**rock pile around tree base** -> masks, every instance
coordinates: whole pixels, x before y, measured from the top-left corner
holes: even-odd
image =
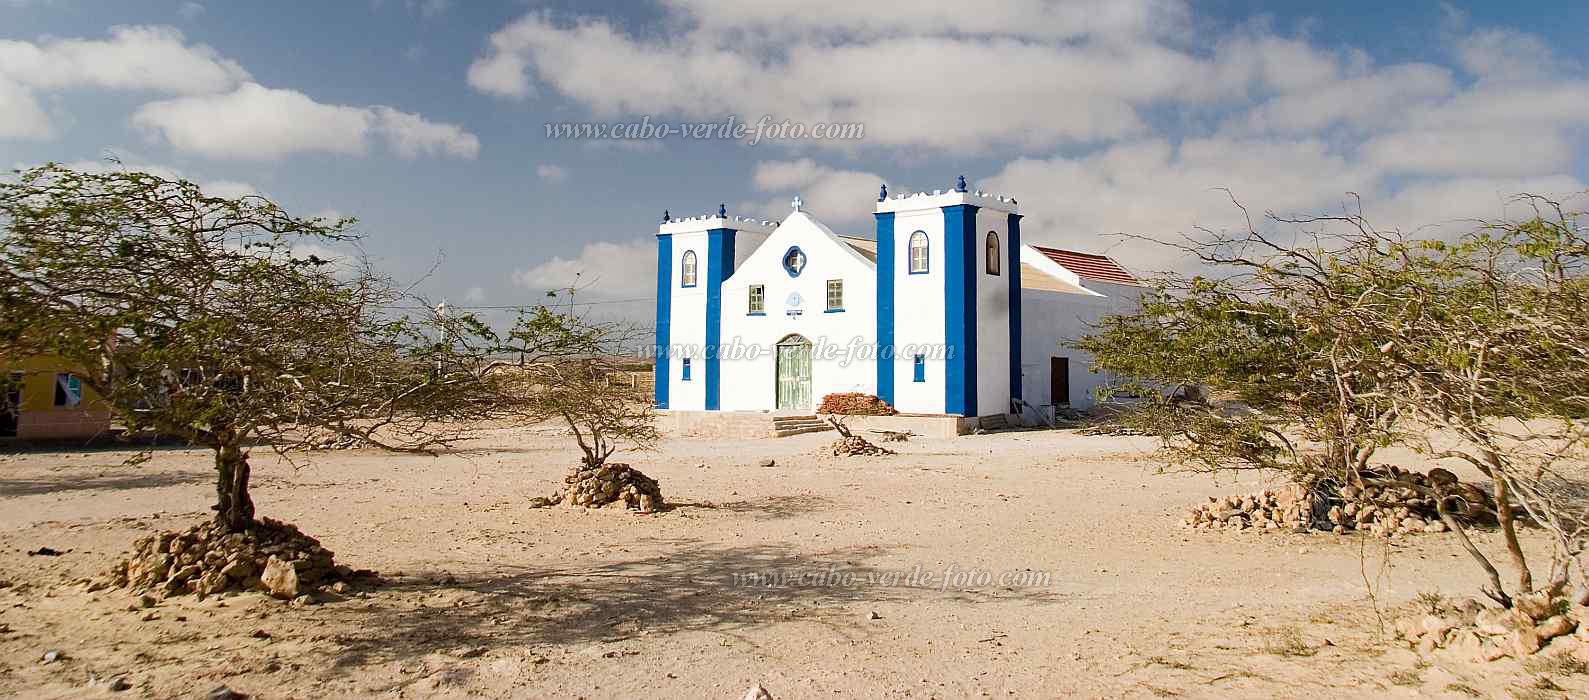
[[[831,451],[834,456],[880,456],[897,454],[893,451],[876,445],[859,436],[851,435],[842,438],[831,444]]]
[[[1447,526],[1440,518],[1433,499],[1415,488],[1386,483],[1401,482],[1426,487],[1430,486],[1429,475],[1392,468],[1363,472],[1365,486],[1340,486],[1330,483],[1321,483],[1311,488],[1294,484],[1282,489],[1210,498],[1209,502],[1192,507],[1183,524],[1195,529],[1231,530],[1308,528],[1333,531],[1339,534],[1353,530],[1386,537],[1447,531]],[[1457,483],[1449,488],[1468,502],[1479,506],[1471,514],[1467,508],[1459,508],[1454,515],[1466,523],[1481,519],[1473,513],[1493,512],[1493,502],[1486,493],[1471,484]]]
[[[1394,622],[1396,637],[1422,654],[1429,654],[1438,649],[1447,649],[1481,663],[1509,656],[1520,661],[1543,651],[1552,652],[1561,646],[1561,652],[1576,655],[1580,662],[1589,663],[1589,628],[1582,623],[1589,622],[1589,607],[1570,605],[1567,600],[1538,592],[1516,596],[1512,609],[1486,607],[1472,599],[1455,606],[1443,605],[1424,614],[1399,618]]]
[[[566,505],[593,508],[613,506],[646,513],[657,512],[666,506],[658,482],[625,463],[607,463],[595,468],[581,465],[569,471],[564,480],[565,486],[563,491],[548,498],[536,498],[531,504],[536,507],[561,503]]]
[[[136,540],[131,554],[101,576],[88,581],[89,590],[124,588],[166,596],[186,594],[211,595],[229,591],[262,591],[279,598],[292,599],[352,578],[374,576],[373,572],[352,570],[334,563],[333,553],[292,525],[264,518],[242,532],[229,532],[210,521],[181,531],[154,534]]]

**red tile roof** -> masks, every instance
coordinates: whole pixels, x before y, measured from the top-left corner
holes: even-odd
[[[1056,263],[1084,279],[1121,284],[1140,285],[1139,281],[1112,259],[1104,256],[1033,245],[1032,247]]]

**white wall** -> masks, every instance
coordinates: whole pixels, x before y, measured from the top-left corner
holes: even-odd
[[[941,353],[923,348],[919,351],[926,355],[924,383],[913,382],[914,370],[911,346],[941,346],[945,340],[944,215],[940,208],[896,212],[894,219],[894,344],[896,351],[894,362],[894,406],[899,412],[939,414],[945,412],[945,361]],[[909,274],[909,241],[912,233],[919,230],[925,232],[929,241],[929,266],[926,274]]]
[[[813,343],[811,411],[825,394],[840,392],[875,393],[875,360],[868,354],[875,339],[875,267],[811,216],[797,212],[787,219],[750,254],[723,285],[722,336],[725,347],[755,348],[741,357],[726,356],[722,359],[721,410],[774,410],[776,406],[776,344],[789,334],[800,334]],[[826,282],[831,279],[844,279],[844,312],[826,313]],[[790,277],[783,267],[782,256],[795,244],[806,254],[807,265],[798,277]],[[748,316],[748,289],[757,283],[765,287],[765,316]],[[803,298],[800,316],[789,317],[787,299],[795,291]]]
[[[672,294],[670,313],[670,345],[678,350],[670,362],[669,408],[680,410],[703,410],[705,406],[705,387],[704,358],[699,354],[705,343],[706,263],[708,240],[707,233],[699,232],[672,234],[671,290]],[[696,286],[691,288],[682,287],[682,261],[686,251],[694,251],[696,259]],[[691,357],[691,381],[682,381],[685,356]]]
[[[1095,404],[1093,391],[1105,382],[1105,376],[1089,372],[1091,356],[1073,347],[1070,343],[1089,333],[1097,320],[1108,314],[1128,312],[1136,307],[1142,287],[1086,280],[1082,283],[1087,288],[1104,296],[1097,296],[1028,289],[1023,290],[1022,329],[1022,353],[1023,392],[1026,403],[1042,406],[1052,403],[1050,380],[1051,357],[1069,358],[1070,406],[1080,411]]]

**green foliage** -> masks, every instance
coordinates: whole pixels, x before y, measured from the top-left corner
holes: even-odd
[[[390,282],[359,263],[336,264],[312,252],[348,239],[352,221],[294,217],[263,197],[220,198],[206,195],[193,183],[133,172],[85,173],[53,165],[18,172],[16,182],[0,183],[0,352],[7,356],[55,355],[88,370],[82,380],[104,398],[127,428],[180,436],[216,450],[223,513],[230,499],[243,499],[228,523],[236,526],[252,516],[243,446],[262,439],[280,451],[300,447],[325,434],[350,435],[389,449],[420,450],[447,444],[462,436],[457,421],[483,417],[498,409],[483,371],[483,325],[468,317],[453,319],[428,312],[408,317],[395,308],[406,301]]]
[[[594,321],[577,315],[571,302],[563,313],[541,305],[522,314],[496,350],[500,355],[513,358],[519,390],[517,403],[529,418],[539,420],[552,419],[564,421],[584,455],[584,464],[593,467],[602,465],[620,446],[651,450],[660,436],[655,424],[654,406],[642,387],[630,386],[619,373],[626,363],[620,357],[639,343],[645,334],[639,329],[618,323]],[[548,293],[556,299],[558,291]]]
[[[1552,201],[1522,196],[1537,214],[1525,220],[1485,224],[1454,240],[1415,239],[1373,229],[1361,216],[1269,220],[1277,228],[1293,228],[1302,244],[1286,245],[1252,227],[1237,236],[1214,234],[1180,247],[1219,277],[1165,277],[1136,313],[1107,318],[1079,345],[1094,355],[1097,368],[1153,386],[1197,385],[1217,398],[1211,405],[1156,397],[1126,419],[1160,437],[1172,462],[1206,470],[1257,468],[1285,470],[1297,481],[1357,481],[1377,449],[1398,443],[1443,459],[1464,459],[1493,480],[1499,520],[1522,590],[1534,590],[1511,520],[1512,499],[1554,534],[1551,588],[1560,591],[1589,522],[1583,486],[1553,467],[1586,445],[1580,419],[1589,414],[1589,285],[1585,228]],[[1462,542],[1491,574],[1491,597],[1510,605],[1493,567],[1464,536]],[[1431,429],[1455,436],[1437,447]]]

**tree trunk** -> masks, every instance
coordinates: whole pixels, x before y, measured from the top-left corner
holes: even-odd
[[[222,444],[216,448],[217,498],[215,521],[218,526],[232,532],[245,531],[254,521],[254,506],[248,492],[250,470],[246,453],[234,442]]]
[[[1497,517],[1507,549],[1519,579],[1519,592],[1528,593],[1534,590],[1531,573],[1517,537],[1514,516],[1509,499],[1509,490],[1502,469],[1493,469],[1493,487],[1497,510]]]

